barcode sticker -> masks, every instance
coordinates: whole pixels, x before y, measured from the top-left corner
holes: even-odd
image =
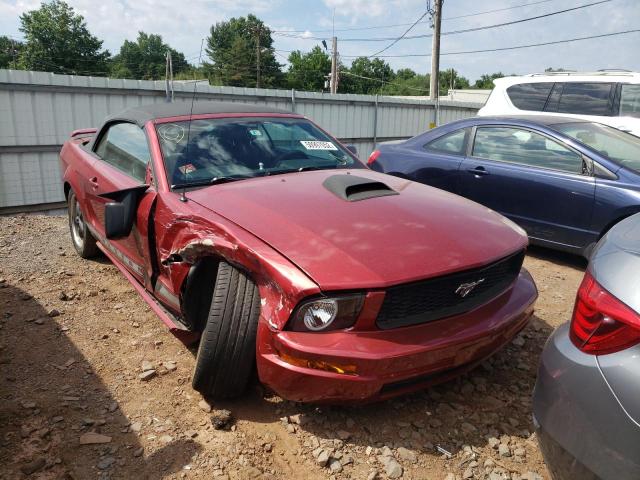
[[[307,150],[339,150],[332,142],[324,141],[299,141]]]

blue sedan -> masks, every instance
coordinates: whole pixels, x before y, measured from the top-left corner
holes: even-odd
[[[640,138],[601,124],[558,116],[511,116],[507,117],[476,117],[453,122],[399,143],[382,143],[371,155],[368,162],[372,169],[423,183],[461,195],[484,205],[508,217],[527,231],[532,243],[583,255],[588,257],[596,242],[616,223],[640,210]]]

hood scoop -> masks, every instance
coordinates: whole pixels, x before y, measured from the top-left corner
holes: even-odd
[[[393,195],[399,195],[399,193],[384,183],[366,178],[348,174],[337,174],[329,177],[323,182],[323,186],[328,190],[341,199],[351,202],[363,200],[377,197]]]

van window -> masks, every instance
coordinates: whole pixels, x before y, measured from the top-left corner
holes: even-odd
[[[619,116],[628,116],[640,118],[640,84],[623,84],[621,87],[621,95]]]
[[[546,105],[544,109],[545,112],[557,112],[561,95],[563,90],[563,83],[559,82],[554,84],[554,86],[548,99]]]
[[[563,82],[563,88],[558,105],[557,110],[548,110],[563,113],[604,116],[611,116],[613,107],[613,83],[593,83],[571,82]]]
[[[536,111],[542,111],[544,107],[550,92],[553,86],[553,82],[545,82],[541,83],[526,83],[514,85],[506,89],[510,99],[516,108],[523,110]]]

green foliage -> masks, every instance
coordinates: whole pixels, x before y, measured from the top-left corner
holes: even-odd
[[[24,44],[6,36],[0,36],[0,68],[14,69],[18,68],[18,58],[24,46]]]
[[[47,3],[42,3],[39,9],[26,12],[20,16],[21,25],[20,30],[25,36],[26,43],[20,55],[22,67],[29,70],[51,71],[56,73],[90,75],[102,76],[107,74],[107,61],[110,56],[109,51],[101,51],[103,42],[89,32],[83,17],[75,12],[68,4],[60,0],[53,0]]]
[[[396,73],[396,79],[399,80],[409,80],[417,76],[416,72],[411,69],[407,68],[404,69],[399,69]]]
[[[212,84],[251,87],[256,87],[257,77],[257,53],[259,44],[260,50],[260,88],[276,88],[282,85],[284,80],[280,64],[276,61],[270,29],[260,20],[250,13],[247,17],[232,18],[228,21],[216,23],[210,30],[210,34],[206,42],[206,53],[211,62],[206,65]]]
[[[304,91],[323,91],[324,88],[325,76],[329,74],[331,70],[331,60],[328,54],[316,45],[309,53],[303,53],[298,50],[291,53],[288,58],[289,64],[289,68],[286,75],[287,83],[287,87]]]
[[[474,87],[480,89],[493,89],[493,80],[499,78],[507,76],[501,72],[497,72],[490,74],[483,74],[480,79],[475,81]]]
[[[118,78],[126,78],[152,80],[165,79],[166,67],[166,51],[171,52],[174,76],[191,68],[183,54],[173,49],[163,42],[161,35],[149,34],[140,31],[135,42],[125,40],[118,55],[114,56],[111,66],[111,76]]]
[[[414,71],[412,76],[402,70],[401,70],[396,73],[396,79],[393,83],[385,85],[380,93],[387,95],[418,96],[427,96],[429,92],[429,81],[430,75],[416,74]]]
[[[339,93],[374,94],[382,92],[386,82],[393,82],[395,78],[395,73],[388,63],[378,58],[372,60],[366,57],[358,57],[352,63],[349,69],[341,68],[339,88],[338,89]]]
[[[462,76],[460,76],[458,72],[453,69],[446,69],[448,70],[441,71],[439,77],[439,89],[440,95],[446,95],[451,88],[456,89],[465,89],[470,88],[470,84],[469,80]]]

